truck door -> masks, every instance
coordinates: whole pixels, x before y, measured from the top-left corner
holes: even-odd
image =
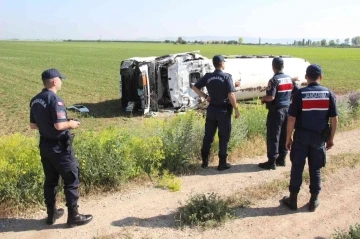
[[[140,66],[139,68],[141,72],[142,78],[142,89],[143,89],[141,93],[139,93],[139,97],[140,95],[142,109],[144,110],[144,114],[148,114],[150,111],[150,88],[148,70],[148,66],[146,65],[142,65],[144,66]]]

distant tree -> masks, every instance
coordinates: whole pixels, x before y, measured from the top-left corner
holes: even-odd
[[[227,42],[227,44],[235,44],[235,45],[238,44],[238,41],[235,41],[235,40],[231,40]],[[226,43],[226,42],[225,43]]]
[[[302,41],[298,41],[297,44],[297,45],[302,46],[302,44],[303,46]]]
[[[345,44],[348,45],[350,44],[350,38],[346,38],[344,41]]]
[[[326,46],[327,44],[327,43],[326,39],[322,39],[324,40],[321,40],[321,46]]]
[[[295,39],[293,45],[296,46],[297,45],[297,41]]]
[[[243,38],[244,37],[239,37],[238,42],[238,44],[242,45],[244,41]]]
[[[261,45],[261,37],[259,37],[259,45]]]
[[[351,43],[352,41],[352,44],[356,46],[360,45],[360,36],[355,36],[357,37],[352,38]]]
[[[302,46],[306,45],[305,44],[305,39],[303,39],[302,42]]]
[[[335,46],[336,44],[334,40],[330,40],[329,42],[329,46]]]
[[[340,40],[338,39],[336,39],[336,44],[339,45],[340,44]]]
[[[182,37],[178,37],[177,42],[177,43],[182,44],[183,40],[183,38]]]
[[[168,40],[163,41],[166,43],[170,43],[172,41]]]

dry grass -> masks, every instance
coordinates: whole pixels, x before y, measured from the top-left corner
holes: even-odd
[[[360,119],[351,119],[347,126],[345,127],[341,127],[337,130],[340,132],[346,131],[350,131],[356,129],[358,129],[360,124]]]
[[[226,198],[226,203],[231,206],[231,208],[241,209],[242,208],[247,208],[256,203],[256,201],[265,200],[275,196],[281,193],[287,189],[289,181],[289,173],[285,174],[286,179],[278,179],[259,185],[255,187],[248,187],[241,191],[236,192]],[[344,168],[355,168],[360,162],[360,153],[348,153],[336,155],[331,157],[331,160],[323,170],[325,178],[330,176]],[[113,234],[104,236],[94,237],[94,239],[104,239],[127,238],[132,238],[130,234],[126,233],[127,234]],[[305,182],[309,180],[308,172],[304,171],[303,177]]]
[[[265,200],[275,196],[287,189],[288,187],[289,180],[287,179],[277,179],[266,183],[259,185],[255,187],[249,187],[244,190],[236,192],[232,195],[228,197],[229,202],[231,203],[232,207],[237,208],[246,208],[255,203],[256,201]]]
[[[142,177],[135,178],[125,184],[122,184],[121,187],[113,188],[105,192],[103,188],[94,188],[90,193],[86,194],[81,190],[79,192],[79,196],[85,200],[98,199],[100,200],[101,198],[113,195],[115,193],[129,193],[134,190],[138,190],[140,188],[150,188],[156,186],[156,181],[152,181],[145,175],[140,176]],[[0,218],[15,217],[26,217],[31,215],[42,210],[46,211],[44,205],[34,205],[25,209],[19,206],[7,205],[1,202],[0,209]],[[57,205],[65,205],[66,201],[63,192],[61,183],[58,188],[57,199]]]
[[[266,152],[266,141],[263,136],[256,136],[247,140],[231,153],[231,158],[250,158],[252,157],[264,155]]]
[[[284,191],[287,190],[289,183],[289,178],[290,174],[288,171],[285,175],[286,179],[276,179],[266,183],[259,185],[255,187],[248,187],[241,191],[236,192],[232,195],[228,197],[228,201],[230,202],[233,207],[240,208],[244,208],[248,207],[253,204],[257,201],[261,200],[265,200],[275,196]],[[323,176],[325,176],[324,179],[345,168],[354,168],[360,164],[360,153],[346,153],[337,155],[331,157],[331,161],[327,163],[326,167],[322,169]],[[310,178],[308,170],[305,168],[303,175],[303,179],[306,184],[309,184]]]
[[[337,155],[331,157],[331,161],[323,168],[323,174],[327,176],[332,174],[341,169],[346,168],[355,168],[360,162],[360,153],[346,153]]]
[[[31,215],[39,211],[40,208],[41,210],[41,206],[40,205],[27,208],[24,211],[24,209],[17,206],[13,206],[13,205],[10,206],[6,204],[2,203],[0,206],[0,218],[6,218],[11,216],[14,217],[25,217],[29,215]]]

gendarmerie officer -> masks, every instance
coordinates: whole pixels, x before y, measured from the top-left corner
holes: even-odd
[[[287,135],[286,146],[290,151],[290,159],[292,163],[290,184],[289,188],[290,196],[283,198],[283,203],[293,210],[297,210],[297,196],[302,183],[302,175],[306,159],[308,158],[309,171],[310,175],[310,189],[311,197],[308,206],[309,211],[315,211],[319,204],[318,195],[321,189],[321,173],[320,169],[326,165],[326,151],[332,148],[334,144],[334,137],[338,122],[338,115],[335,97],[333,93],[327,88],[320,85],[322,78],[322,68],[318,65],[314,64],[307,67],[306,74],[306,78],[308,83],[307,87],[302,88],[294,95],[292,103],[289,110],[289,117],[287,127]],[[294,140],[292,140],[292,132],[295,127]]]
[[[272,67],[274,74],[273,78],[269,80],[268,86],[266,92],[266,96],[262,97],[261,101],[266,104],[268,111],[266,124],[267,128],[267,153],[268,161],[263,163],[259,163],[259,167],[266,169],[276,169],[276,166],[285,166],[285,159],[288,152],[285,146],[286,140],[286,126],[288,115],[288,110],[292,95],[298,88],[294,81],[297,78],[293,78],[283,73],[284,63],[283,59],[280,57],[275,57],[272,62]]]
[[[205,130],[205,134],[201,151],[202,161],[202,167],[204,168],[208,167],[209,155],[212,142],[213,142],[216,130],[218,129],[219,145],[219,164],[217,168],[219,171],[228,169],[232,166],[227,163],[227,150],[231,132],[231,119],[232,109],[235,109],[235,118],[239,118],[239,111],[237,107],[236,100],[234,93],[236,91],[234,87],[231,75],[223,72],[225,65],[225,60],[223,56],[219,55],[215,55],[213,58],[213,64],[216,70],[212,73],[205,74],[192,88],[200,97],[204,97],[209,102],[209,106],[207,108]],[[200,90],[203,86],[207,88],[208,96]]]
[[[92,215],[83,215],[78,213],[78,203],[79,171],[78,162],[74,155],[72,144],[73,137],[70,133],[70,129],[79,128],[80,122],[72,120],[68,120],[64,101],[56,94],[61,88],[64,77],[57,69],[47,69],[42,74],[44,89],[31,100],[30,105],[30,128],[39,130],[40,136],[40,141],[39,145],[41,160],[43,167],[45,176],[44,189],[44,197],[48,216],[45,222],[50,225],[54,224],[56,219],[60,218],[64,214],[64,210],[56,207],[56,197],[59,180],[60,175],[64,182],[64,192],[68,209],[68,217],[67,224],[71,227],[85,224],[92,220]]]

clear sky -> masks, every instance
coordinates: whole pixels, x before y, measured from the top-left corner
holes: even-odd
[[[184,36],[233,36],[275,38],[329,38],[340,39],[349,38],[360,35],[360,0],[245,0],[162,0],[53,0],[0,0],[0,39],[16,38],[21,39],[128,39],[173,37]]]

